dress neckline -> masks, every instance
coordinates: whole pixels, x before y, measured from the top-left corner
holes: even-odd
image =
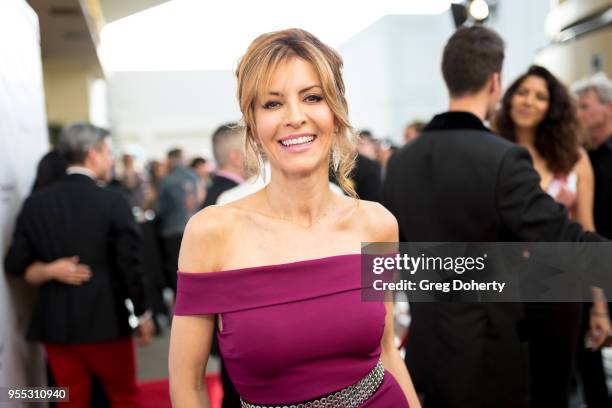
[[[239,268],[229,269],[225,269],[217,271],[203,272],[190,272],[178,271],[178,274],[195,276],[231,273],[238,272],[242,272],[265,269],[275,269],[288,266],[292,267],[314,263],[318,263],[340,259],[353,257],[363,255],[360,253],[350,253],[346,254],[342,254],[308,259],[275,264],[269,264],[257,266]]]
[[[364,285],[361,278],[361,253],[352,253],[276,264],[209,272],[190,273],[178,272],[175,315],[202,315],[242,311],[262,307],[300,301],[347,292],[359,291]]]

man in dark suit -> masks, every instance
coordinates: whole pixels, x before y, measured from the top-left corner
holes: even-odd
[[[539,188],[540,178],[534,170],[528,151],[496,136],[482,123],[496,105],[501,93],[500,75],[504,56],[504,42],[495,32],[481,26],[459,29],[449,40],[443,52],[442,71],[450,96],[449,112],[435,116],[415,140],[397,152],[390,160],[383,194],[385,203],[398,220],[401,240],[415,242],[575,241],[602,240],[599,236],[583,232],[578,224],[570,222],[564,208]],[[424,394],[426,407],[528,407],[528,378],[526,346],[522,341],[522,306],[518,303],[437,303],[411,303],[412,321],[407,346],[406,361],[418,392]]]
[[[211,179],[211,184],[207,191],[206,197],[203,207],[216,204],[219,197],[222,193],[244,182],[245,176],[245,139],[244,129],[235,123],[227,123],[217,128],[212,136],[213,154],[217,165],[217,169],[214,173]]]
[[[612,239],[612,81],[606,77],[604,73],[598,73],[590,78],[580,81],[573,86],[573,91],[578,95],[578,107],[581,118],[590,135],[592,149],[588,152],[594,175],[594,219],[596,231],[607,238]],[[585,402],[589,408],[607,407],[612,406],[612,396],[608,395],[608,391],[601,350],[592,350],[587,348],[580,342],[577,356]],[[588,329],[589,310],[585,309],[581,331],[583,336]]]
[[[67,175],[61,180],[32,194],[25,202],[18,218],[12,243],[5,260],[6,273],[23,274],[28,283],[41,286],[27,336],[29,340],[43,342],[56,385],[70,387],[70,406],[88,406],[92,373],[100,379],[113,406],[134,406],[137,388],[133,345],[125,300],[129,298],[139,319],[138,332],[142,343],[149,343],[153,328],[144,297],[141,266],[141,251],[139,233],[128,204],[121,194],[97,186],[96,180],[109,178],[112,160],[106,131],[87,124],[75,124],[63,129],[58,148],[68,163]]]

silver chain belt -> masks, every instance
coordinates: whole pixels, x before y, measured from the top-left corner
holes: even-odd
[[[380,359],[376,366],[361,380],[357,383],[324,397],[298,404],[284,405],[260,405],[248,403],[241,399],[241,407],[244,408],[329,408],[335,407],[342,408],[354,408],[358,407],[377,391],[383,380],[384,376],[384,368]]]

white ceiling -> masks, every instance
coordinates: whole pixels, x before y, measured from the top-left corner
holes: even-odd
[[[61,61],[71,63],[76,62],[84,66],[94,66],[98,65],[95,46],[82,10],[78,0],[28,0],[28,2],[36,12],[39,18],[42,54],[44,59]]]
[[[261,33],[292,27],[305,28],[330,45],[336,47],[366,28],[385,15],[428,14],[439,14],[450,9],[450,0],[311,0],[304,2],[281,0],[230,0],[214,1],[192,0],[174,0],[106,25],[101,35],[102,50],[101,54],[106,71],[166,71],[189,70],[221,70],[233,68],[252,40]],[[111,0],[117,3],[121,0]]]

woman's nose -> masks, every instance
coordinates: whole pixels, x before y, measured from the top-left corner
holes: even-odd
[[[297,103],[288,103],[287,115],[285,120],[287,126],[298,127],[304,124],[306,120],[306,116],[301,106]]]

